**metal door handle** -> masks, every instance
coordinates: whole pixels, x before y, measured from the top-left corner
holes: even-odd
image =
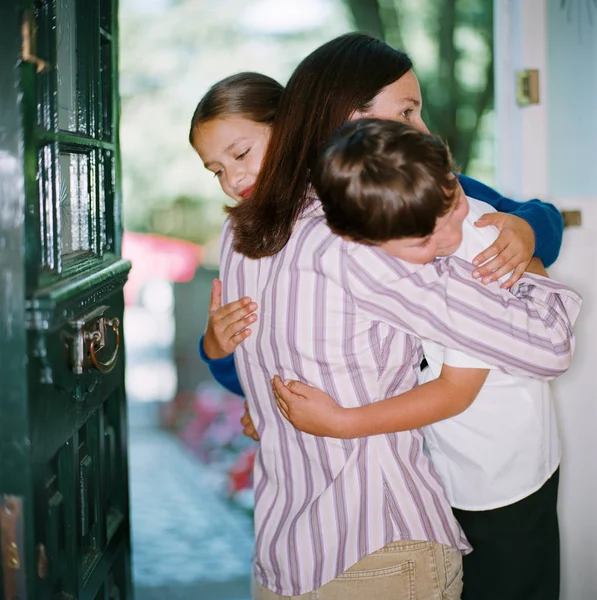
[[[72,369],[75,374],[80,375],[88,368],[93,367],[101,373],[108,373],[113,370],[117,362],[121,342],[120,321],[117,317],[107,318],[104,314],[110,307],[103,305],[96,308],[88,314],[83,315],[70,323],[73,332],[69,335],[72,365]],[[115,346],[112,356],[103,363],[97,355],[107,344],[107,329],[112,329],[115,335]]]
[[[90,341],[89,352],[92,364],[99,371],[103,373],[108,373],[113,370],[117,362],[118,354],[120,346],[120,322],[118,318],[106,319],[105,317],[101,317],[104,326],[92,332],[85,332],[85,340]],[[100,361],[97,357],[96,352],[96,345],[102,348],[105,344],[105,339],[106,325],[114,331],[116,340],[114,352],[110,358],[105,362]]]

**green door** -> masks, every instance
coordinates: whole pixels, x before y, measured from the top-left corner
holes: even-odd
[[[124,382],[123,287],[131,264],[120,257],[121,237],[119,171],[117,63],[117,0],[1,0],[0,9],[0,593],[4,599],[131,599],[127,453],[127,430]]]

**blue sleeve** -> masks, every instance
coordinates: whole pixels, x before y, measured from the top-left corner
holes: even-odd
[[[199,343],[199,354],[202,360],[207,364],[214,379],[229,391],[242,397],[246,397],[242,388],[236,370],[233,354],[221,359],[209,359],[204,351],[203,344],[204,336],[201,336]]]
[[[562,242],[564,223],[560,212],[554,205],[535,199],[524,202],[517,202],[503,196],[488,186],[476,180],[464,175],[459,175],[459,180],[466,195],[485,202],[491,205],[498,211],[516,215],[527,221],[534,231],[536,240],[535,255],[541,259],[546,267],[554,263],[559,254]]]

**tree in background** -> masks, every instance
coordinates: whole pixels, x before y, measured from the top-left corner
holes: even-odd
[[[413,57],[424,101],[423,111],[425,120],[430,130],[439,135],[448,143],[459,167],[465,172],[478,148],[474,147],[479,141],[484,119],[492,111],[494,102],[493,53],[493,3],[486,0],[344,0],[351,13],[357,30],[366,32],[408,52]],[[432,56],[434,60],[419,62],[418,52],[423,56]],[[429,53],[429,43],[433,49]]]

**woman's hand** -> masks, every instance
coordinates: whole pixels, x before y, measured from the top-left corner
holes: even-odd
[[[203,343],[203,350],[210,360],[223,358],[233,353],[236,347],[251,334],[251,330],[247,328],[258,319],[254,312],[257,308],[257,304],[248,297],[230,303],[222,307],[222,285],[220,280],[215,279],[212,284],[212,289],[209,310],[209,317]]]
[[[478,228],[493,225],[499,229],[500,235],[492,245],[473,260],[475,266],[482,265],[473,272],[474,278],[481,278],[483,283],[495,281],[510,271],[514,271],[507,281],[503,283],[500,287],[508,289],[519,279],[527,268],[533,256],[535,249],[535,234],[530,225],[523,219],[514,215],[497,212],[483,215],[475,224]]]
[[[272,380],[272,386],[278,407],[286,419],[295,427],[301,431],[314,435],[332,437],[342,437],[343,426],[342,425],[346,410],[341,407],[327,393],[298,381],[291,381],[285,384],[277,374]]]
[[[260,438],[255,428],[251,417],[249,411],[248,407],[248,403],[245,401],[244,405],[245,411],[240,420],[240,421],[243,426],[243,434],[246,436],[251,438],[256,441],[260,441]]]

